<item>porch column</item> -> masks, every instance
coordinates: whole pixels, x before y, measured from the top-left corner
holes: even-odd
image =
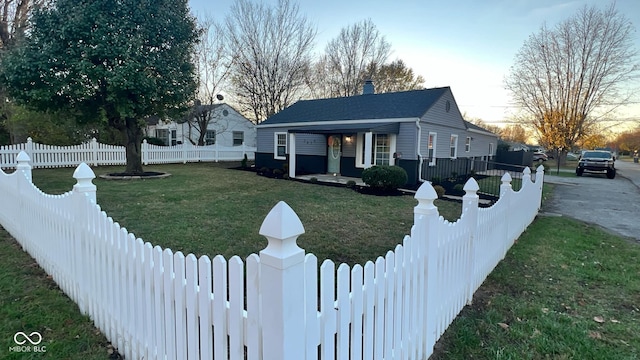
[[[289,177],[291,178],[295,178],[296,170],[296,138],[295,133],[289,133]]]
[[[370,168],[372,165],[372,142],[373,136],[372,132],[366,132],[364,138],[365,139],[364,144],[364,168]]]

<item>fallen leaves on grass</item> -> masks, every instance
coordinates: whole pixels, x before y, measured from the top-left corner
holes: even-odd
[[[605,321],[603,317],[601,316],[596,316],[592,319],[596,322],[600,323],[604,323]]]
[[[507,330],[509,329],[509,325],[505,323],[498,323],[499,326],[504,329]]]
[[[592,332],[589,332],[589,337],[593,339],[602,339],[602,335],[598,332],[594,331],[590,331]]]

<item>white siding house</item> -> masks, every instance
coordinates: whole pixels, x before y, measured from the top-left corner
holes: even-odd
[[[223,103],[222,104],[204,105],[208,111],[212,111],[212,120],[209,122],[204,139],[205,145],[212,145],[217,144],[221,146],[241,146],[244,142],[245,146],[256,147],[256,128],[254,124],[243,116],[232,107],[227,104]],[[192,121],[179,122],[172,120],[151,119],[147,120],[146,135],[150,137],[155,137],[163,140],[165,144],[170,146],[179,144],[188,143],[197,144],[200,134],[198,125]]]

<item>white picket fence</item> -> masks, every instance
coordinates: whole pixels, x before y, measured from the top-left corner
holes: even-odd
[[[71,167],[85,163],[93,166],[106,165],[126,165],[126,154],[124,146],[117,146],[98,143],[95,138],[86,143],[73,146],[56,146],[34,143],[30,137],[26,143],[4,146],[0,146],[0,168],[14,168],[18,165],[16,158],[20,151],[25,151],[31,160],[31,167],[36,168]],[[256,148],[243,145],[230,147],[216,145],[196,146],[189,143],[173,146],[160,146],[149,144],[144,139],[141,148],[143,165],[156,164],[197,162],[240,161],[246,155],[249,160],[254,160]]]
[[[266,248],[242,261],[237,255],[227,261],[222,256],[198,258],[155,246],[136,237],[111,219],[96,203],[95,175],[86,164],[80,164],[74,173],[77,183],[69,193],[54,196],[45,194],[33,185],[28,155],[20,153],[17,170],[9,176],[0,170],[0,223],[79,306],[127,359],[258,359],[275,360],[328,359],[426,359],[432,352],[435,343],[519,236],[534,219],[540,206],[544,172],[540,165],[533,183],[528,167],[524,172],[521,191],[512,191],[509,174],[503,176],[500,199],[490,208],[478,208],[478,184],[471,178],[466,185],[461,218],[454,223],[443,220],[434,204],[437,194],[429,183],[422,184],[415,196],[418,202],[410,235],[385,256],[351,268],[325,259],[318,271],[318,259],[297,246],[296,241],[305,229],[293,210],[283,202],[278,203],[266,217],[259,232],[269,240]]]

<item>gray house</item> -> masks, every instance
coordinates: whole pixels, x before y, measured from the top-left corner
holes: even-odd
[[[376,165],[398,165],[406,170],[409,178],[408,185],[412,185],[451,173],[464,174],[481,166],[481,160],[489,160],[494,156],[497,142],[497,136],[464,120],[449,87],[380,94],[374,94],[372,82],[366,82],[363,95],[347,97],[300,101],[272,116],[257,126],[256,168],[287,169],[290,177],[305,174],[339,174],[345,176],[360,177],[363,169]]]

